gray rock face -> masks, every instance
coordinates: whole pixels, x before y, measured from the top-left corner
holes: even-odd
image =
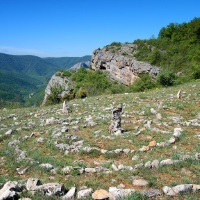
[[[105,47],[102,49],[98,49],[93,52],[91,65],[92,69],[97,70],[104,70],[108,72],[109,72],[110,79],[111,78],[126,85],[129,85],[139,78],[139,74],[140,75],[144,73],[149,73],[153,78],[157,75],[159,71],[159,67],[153,66],[147,63],[139,61],[138,61],[132,57],[134,56],[130,53],[134,51],[135,45],[133,44],[126,44],[122,46],[120,50],[117,50],[117,52],[113,52],[113,49],[109,49],[109,47]]]
[[[45,104],[47,100],[47,96],[51,94],[51,88],[57,87],[61,87],[62,89],[62,93],[59,95],[63,95],[68,92],[69,92],[69,79],[67,77],[63,77],[58,74],[59,72],[55,74],[51,77],[51,78],[45,90],[45,96],[42,104]]]
[[[0,200],[11,199],[18,199],[18,195],[19,194],[15,193],[21,191],[21,188],[17,182],[15,181],[11,182],[13,181],[8,181],[3,187],[0,191]]]
[[[81,68],[89,68],[91,63],[90,61],[85,61],[87,62],[82,62],[78,63],[73,66],[69,68],[69,71],[77,70]]]

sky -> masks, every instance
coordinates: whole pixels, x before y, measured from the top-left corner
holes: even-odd
[[[0,0],[0,53],[5,53],[15,55],[35,55],[41,57],[80,57],[86,55],[91,55],[94,50],[98,48],[102,48],[107,45],[113,42],[132,42],[137,39],[150,39],[152,36],[157,37],[161,28],[165,27],[171,23],[179,23],[188,22],[196,17],[200,17],[200,0]]]

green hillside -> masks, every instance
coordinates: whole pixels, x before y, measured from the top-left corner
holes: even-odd
[[[25,75],[14,72],[0,70],[0,107],[3,106],[11,104],[14,105],[19,104],[23,104],[30,93],[35,93],[36,90],[42,86],[42,82],[38,80]]]
[[[5,106],[10,105],[14,106],[19,104],[22,105],[32,105],[41,103],[42,99],[43,99],[45,87],[49,78],[56,72],[60,69],[68,68],[79,62],[87,61],[91,59],[91,56],[77,57],[48,58],[41,58],[36,56],[28,55],[19,56],[0,53],[0,108]],[[31,93],[34,92],[33,98],[29,99],[28,97],[29,93]]]
[[[22,56],[11,55],[5,54],[0,53],[0,70],[13,71],[19,73],[20,73],[36,78],[36,79],[45,80],[45,77],[50,77],[56,70],[57,72],[57,66],[51,63],[46,62],[46,61],[39,57],[35,56],[28,55]]]
[[[176,23],[171,23],[166,27],[162,27],[157,38],[152,38],[148,40],[137,40],[133,42],[138,45],[137,49],[137,53],[134,55],[137,60],[149,62],[151,64],[176,72],[183,72],[184,75],[189,76],[196,76],[197,79],[200,74],[200,18],[195,18],[187,23],[178,24]]]
[[[57,66],[59,66],[59,69],[67,69],[80,62],[84,62],[89,61],[91,60],[91,56],[89,55],[81,57],[54,57],[52,57],[44,58],[44,60]]]

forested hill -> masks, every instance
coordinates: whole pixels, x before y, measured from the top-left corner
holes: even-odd
[[[79,57],[50,57],[44,58],[44,60],[57,66],[62,66],[62,69],[67,69],[78,63],[82,62],[86,62],[91,60],[91,56],[89,55],[85,55],[87,56]]]
[[[66,69],[72,66],[78,62],[90,61],[91,56],[78,57],[72,57],[50,58],[41,58],[36,56],[28,55],[21,55],[23,56],[15,55],[11,55],[0,53],[0,108],[9,105],[13,105],[17,104],[25,105],[23,104],[29,105],[40,104],[44,95],[44,90],[48,79],[56,72],[61,69]],[[29,94],[34,94],[30,100]]]
[[[160,66],[165,69],[172,70],[175,72],[179,72],[180,71],[186,74],[199,73],[200,69],[200,18],[195,18],[187,23],[178,24],[176,23],[171,23],[166,27],[162,27],[157,38],[153,38],[146,40],[138,40],[134,41],[134,44],[137,44],[137,52],[135,56],[137,60],[145,61],[157,66]]]
[[[0,53],[0,70],[11,71],[27,75],[33,77],[37,79],[45,79],[45,77],[48,77],[52,75],[58,68],[59,67],[51,63],[46,62],[46,61],[39,57],[30,55],[19,56],[17,55],[12,55],[4,54]]]
[[[75,57],[60,57],[56,58],[52,57],[46,58],[41,58],[36,56],[28,55],[21,55],[23,56],[15,55],[10,55],[2,53],[0,53],[0,70],[11,71],[27,75],[40,80],[44,80],[47,78],[49,78],[56,72],[60,69],[66,69],[73,66],[75,64],[79,62],[91,61],[91,56]]]

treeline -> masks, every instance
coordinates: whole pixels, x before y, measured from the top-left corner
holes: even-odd
[[[148,62],[153,65],[159,66],[166,70],[173,71],[174,73],[181,72],[183,76],[187,76],[189,78],[200,78],[200,18],[195,18],[188,23],[176,24],[178,23],[170,23],[168,26],[161,29],[157,38],[152,38],[148,40],[137,40],[133,42],[138,45],[137,52],[135,56],[137,60],[144,61]]]

